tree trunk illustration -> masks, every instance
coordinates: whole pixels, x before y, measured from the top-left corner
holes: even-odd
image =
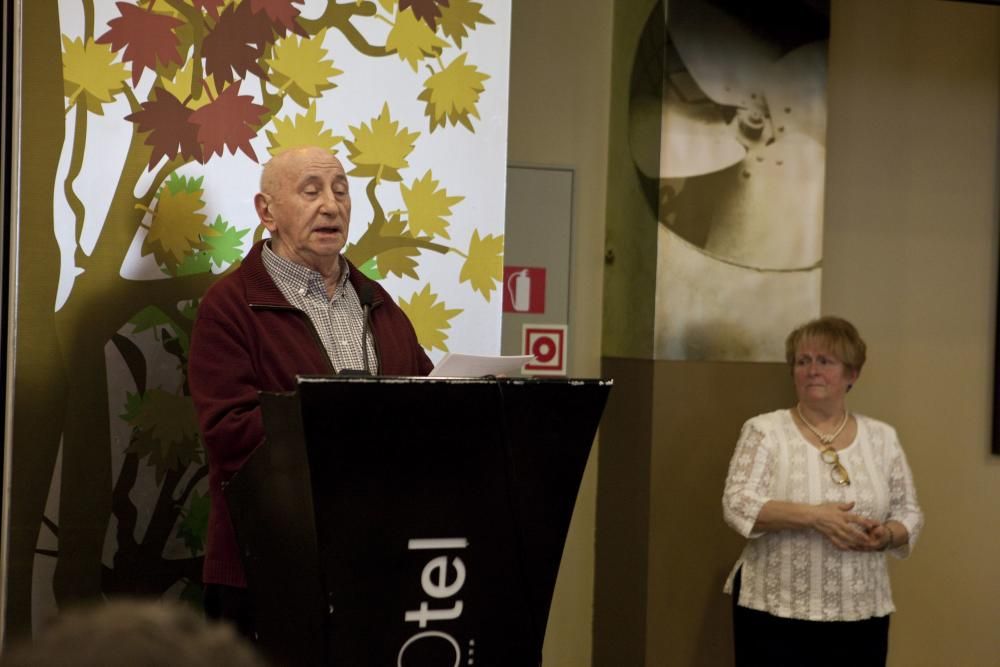
[[[62,428],[61,419],[67,400],[67,381],[51,307],[24,307],[28,304],[54,304],[59,277],[51,262],[60,255],[53,232],[53,211],[51,193],[55,191],[55,174],[63,142],[63,102],[58,5],[56,0],[42,0],[23,4],[24,33],[41,45],[37,57],[24,62],[24,105],[36,111],[23,116],[23,136],[46,137],[22,148],[20,214],[23,223],[18,230],[19,247],[31,251],[19,255],[18,328],[33,334],[18,338],[14,389],[18,404],[13,416],[13,437],[12,468],[19,470],[12,478],[11,497],[18,499],[12,506],[9,556],[12,575],[7,579],[8,627],[13,635],[30,630],[32,572],[34,553],[48,492],[47,485],[38,484],[38,480],[50,479],[59,450]],[[23,190],[30,183],[32,194]]]

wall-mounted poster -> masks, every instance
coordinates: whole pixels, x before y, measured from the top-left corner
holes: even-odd
[[[107,595],[135,594],[198,598],[208,508],[205,457],[186,381],[186,361],[193,318],[205,289],[236,266],[255,240],[265,235],[252,204],[263,162],[289,148],[314,144],[335,152],[348,173],[353,204],[347,256],[367,275],[380,281],[412,320],[420,342],[434,359],[450,350],[486,354],[499,353],[506,149],[510,3],[467,0],[128,0],[24,0],[12,3],[20,69],[16,69],[13,249],[16,295],[7,428],[2,628],[24,633],[70,601]]]
[[[825,165],[827,40],[829,29],[829,3],[807,0],[749,3],[738,0],[669,0],[666,11],[666,35],[662,87],[660,156],[656,178],[659,184],[659,215],[654,356],[661,359],[779,361],[784,359],[783,341],[788,331],[819,314]]]

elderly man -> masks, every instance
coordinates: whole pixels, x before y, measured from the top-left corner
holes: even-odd
[[[387,375],[427,375],[433,367],[406,316],[381,286],[364,276],[341,254],[348,237],[351,203],[346,172],[337,157],[317,146],[287,150],[266,163],[261,176],[261,191],[253,200],[260,220],[272,237],[253,246],[239,268],[207,290],[198,311],[190,347],[189,382],[208,456],[211,503],[203,578],[206,585],[206,609],[210,616],[234,619],[245,634],[252,634],[252,618],[245,590],[246,582],[221,484],[240,468],[264,438],[258,391],[293,391],[298,374],[329,374],[346,369],[364,369]],[[363,301],[369,306],[371,325],[366,325]]]

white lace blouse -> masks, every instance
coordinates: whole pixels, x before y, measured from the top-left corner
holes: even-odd
[[[894,429],[882,422],[856,414],[858,426],[855,440],[837,454],[850,475],[851,484],[839,487],[831,478],[829,465],[822,461],[819,450],[806,441],[795,424],[789,410],[779,410],[754,417],[745,423],[728,470],[723,499],[723,512],[726,522],[749,540],[723,588],[730,595],[735,572],[742,567],[739,605],[782,617],[809,620],[857,620],[885,615],[894,611],[885,556],[888,552],[901,559],[908,556],[920,533],[923,522],[910,470]],[[841,551],[815,530],[788,530],[752,533],[761,506],[771,499],[812,504],[828,502],[856,502],[852,512],[880,521],[897,520],[909,531],[909,544],[886,552]]]

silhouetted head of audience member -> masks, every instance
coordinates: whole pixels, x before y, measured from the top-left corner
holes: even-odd
[[[254,648],[227,625],[207,621],[193,609],[181,603],[132,599],[119,599],[64,611],[31,641],[15,645],[0,658],[2,667],[38,667],[56,665],[73,665],[81,667],[171,667],[181,665],[188,667],[265,667],[268,663],[255,652]]]

